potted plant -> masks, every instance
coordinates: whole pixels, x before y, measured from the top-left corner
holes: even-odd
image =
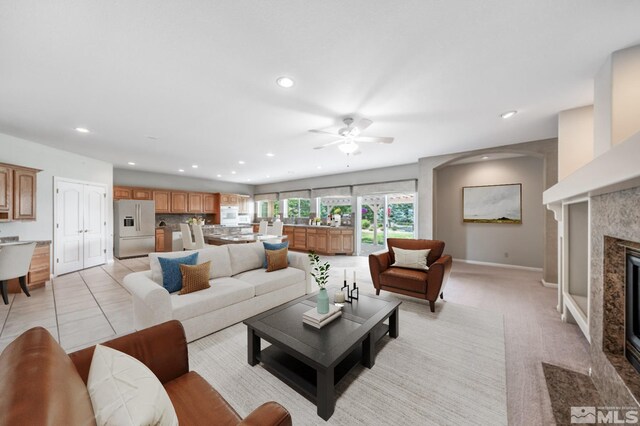
[[[328,282],[330,266],[329,262],[320,262],[320,257],[312,251],[308,255],[311,266],[311,276],[313,277],[320,289],[317,298],[317,312],[320,314],[325,314],[329,312],[329,298],[326,289],[327,282]]]

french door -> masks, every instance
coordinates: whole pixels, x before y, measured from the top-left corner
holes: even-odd
[[[55,230],[54,253],[54,275],[63,274],[106,263],[106,186],[90,184],[64,180],[57,180],[55,184]]]

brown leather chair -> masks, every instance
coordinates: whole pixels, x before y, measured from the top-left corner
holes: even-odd
[[[95,425],[94,415],[86,384],[95,346],[72,353],[68,355],[44,328],[36,327],[25,332],[10,344],[0,356],[0,425]],[[286,409],[276,402],[267,402],[256,409],[243,420],[223,398],[198,374],[189,370],[187,344],[183,327],[179,321],[173,320],[162,324],[111,340],[102,344],[128,354],[143,362],[162,382],[174,406],[180,425],[245,425],[250,426],[265,425],[288,426],[292,424],[290,415]]]
[[[428,300],[431,312],[435,312],[435,302],[439,296],[443,299],[443,292],[449,277],[452,264],[452,256],[443,254],[445,242],[437,240],[388,238],[387,241],[388,251],[377,252],[369,255],[369,265],[372,279],[377,295],[383,290]],[[396,261],[393,252],[394,247],[411,250],[430,249],[427,258],[428,271],[424,271],[390,266]]]

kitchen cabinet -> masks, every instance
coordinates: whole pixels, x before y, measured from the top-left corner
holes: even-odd
[[[188,193],[188,213],[203,213],[203,194],[199,193]]]
[[[219,202],[218,198],[219,198],[217,194],[213,194],[205,193],[203,196],[203,213],[210,214],[219,214]]]
[[[239,213],[249,213],[249,208],[250,200],[249,196],[239,195],[238,197],[237,195],[238,203]]]
[[[302,250],[306,250],[307,248],[307,238],[306,229],[303,227],[295,227],[294,230],[294,247],[297,249]]]
[[[36,216],[37,174],[38,170],[28,169],[14,169],[13,174],[13,220],[35,220]]]
[[[125,199],[133,199],[132,188],[126,187],[113,186],[113,198],[114,200]]]
[[[220,205],[223,206],[238,206],[238,196],[235,194],[226,194],[222,193],[221,195],[220,193]]]
[[[257,224],[253,224],[252,227],[252,232],[254,233],[258,233],[259,231],[259,225]]]
[[[46,282],[50,279],[50,272],[51,268],[50,259],[50,243],[38,243],[35,248],[32,258],[27,276],[27,285],[30,290],[44,286]],[[8,281],[8,293],[20,293],[21,291],[18,279],[13,279]]]
[[[283,226],[283,235],[286,235],[289,242],[289,248],[294,249],[295,249],[294,232],[294,227],[292,226],[285,226],[287,225]]]
[[[171,228],[167,227],[163,227],[159,228],[156,228],[155,235],[155,252],[168,252],[172,251],[172,235],[173,233]]]
[[[352,255],[354,248],[354,231],[350,228],[333,228],[317,226],[292,226],[291,225],[283,227],[283,234],[288,236],[289,248],[293,250],[312,251],[326,255],[343,254]]]
[[[188,193],[184,192],[171,192],[171,213],[188,213]]]
[[[153,199],[155,202],[155,213],[171,213],[170,199],[171,193],[168,191],[157,190],[153,192]]]
[[[7,221],[12,219],[12,209],[13,201],[12,203],[13,179],[13,169],[7,166],[0,165],[0,221]]]
[[[132,198],[135,200],[153,200],[153,190],[149,189],[141,188],[133,188],[132,193]]]

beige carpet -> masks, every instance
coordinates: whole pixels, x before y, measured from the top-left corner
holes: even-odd
[[[327,423],[317,416],[315,406],[260,366],[250,367],[247,362],[245,325],[238,324],[189,344],[189,355],[191,367],[211,383],[241,415],[245,416],[264,401],[275,400],[290,410],[295,425],[329,424],[334,425],[383,425],[474,424],[507,425],[504,328],[502,316],[474,308],[445,302],[437,304],[437,312],[432,314],[424,304],[414,303],[403,298],[400,314],[400,336],[397,340],[385,336],[379,344],[375,367],[369,370],[361,366],[356,367],[338,388],[335,412]]]

